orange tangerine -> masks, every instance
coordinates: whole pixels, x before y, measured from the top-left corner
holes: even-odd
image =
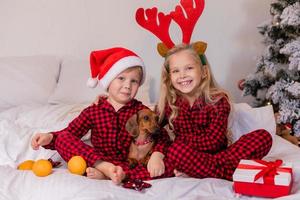
[[[73,156],[68,162],[68,169],[71,173],[79,175],[83,175],[85,173],[87,166],[86,161],[80,156]]]
[[[33,164],[32,170],[36,176],[44,177],[45,176],[49,176],[47,175],[51,174],[52,170],[52,165],[50,161],[42,159],[38,160]]]
[[[23,162],[18,165],[17,169],[20,170],[31,170],[33,166],[34,162],[33,160],[27,160]]]

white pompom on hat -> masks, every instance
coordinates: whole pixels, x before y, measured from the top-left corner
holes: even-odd
[[[142,67],[142,74],[141,85],[144,82],[146,73],[144,64],[142,59],[138,55],[131,51],[127,49],[120,47],[113,48],[96,51],[92,51],[90,55],[90,60],[91,78],[87,82],[87,86],[93,88],[97,86],[99,80],[102,87],[106,90],[113,79],[119,74],[123,71],[131,67],[138,66]]]

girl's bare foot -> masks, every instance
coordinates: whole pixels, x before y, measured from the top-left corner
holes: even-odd
[[[113,183],[118,184],[120,184],[123,180],[125,178],[125,174],[122,168],[123,167],[117,166],[109,162],[107,162],[103,161],[98,164],[97,164],[95,168],[102,173],[107,177],[113,181]]]
[[[175,176],[178,177],[182,177],[186,178],[190,177],[186,174],[175,169],[174,172]]]
[[[107,179],[107,178],[102,172],[95,168],[90,167],[89,166],[86,170],[87,177],[91,179],[96,179],[100,180]]]

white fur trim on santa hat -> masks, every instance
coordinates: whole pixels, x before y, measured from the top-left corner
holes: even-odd
[[[89,78],[87,82],[87,86],[91,88],[95,88],[97,86],[98,82],[98,78]]]
[[[144,81],[146,74],[145,67],[143,62],[139,57],[135,56],[128,56],[119,60],[111,66],[111,67],[107,72],[100,80],[100,82],[103,88],[107,90],[108,87],[112,80],[116,78],[116,76],[122,72],[123,71],[131,67],[137,66],[141,66],[142,68],[142,79],[140,85],[142,85]]]

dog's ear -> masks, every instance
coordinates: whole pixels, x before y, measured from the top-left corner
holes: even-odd
[[[134,115],[130,117],[126,123],[126,126],[125,127],[128,133],[129,132],[133,137],[137,137],[139,133],[138,130],[139,132],[138,123],[138,116],[139,115],[135,114]]]

